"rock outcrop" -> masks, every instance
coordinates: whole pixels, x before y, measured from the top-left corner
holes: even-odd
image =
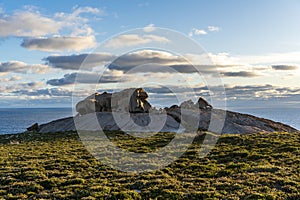
[[[197,104],[200,110],[201,109],[212,109],[213,108],[212,105],[209,104],[204,98],[200,97],[198,100]]]
[[[38,123],[34,123],[33,125],[27,128],[27,131],[32,132],[38,132],[39,131],[39,127]]]
[[[216,116],[224,116],[225,118],[224,125],[221,133],[226,134],[243,134],[247,133],[270,132],[280,131],[287,132],[294,132],[298,130],[291,127],[282,123],[262,118],[256,117],[252,115],[239,113],[238,112],[226,111],[218,109],[213,109],[211,105],[201,97],[195,105],[191,100],[182,103],[180,106],[174,105],[169,108],[165,108],[166,112],[179,123],[181,123],[183,113],[181,111],[182,108],[191,110],[187,113],[191,115],[198,111],[200,116],[199,120],[199,124],[198,129],[205,131],[209,130],[211,123],[211,118],[213,113],[215,117]],[[197,104],[199,105],[199,110],[196,109]]]
[[[221,127],[219,133],[239,134],[282,131],[285,132],[299,132],[296,129],[284,124],[266,119],[256,117],[251,115],[217,109],[215,109],[204,99],[200,97],[196,103],[190,100],[184,102],[179,105],[175,105],[159,110],[153,109],[147,100],[148,96],[146,92],[141,88],[136,89],[128,89],[112,94],[105,92],[101,94],[93,94],[77,104],[76,109],[80,114],[76,116],[62,119],[38,126],[39,132],[43,133],[50,132],[58,132],[82,130],[88,130],[93,131],[101,129],[101,130],[114,131],[118,130],[142,132],[149,132],[157,129],[158,132],[180,132],[185,130],[189,130],[187,126],[196,126],[193,130],[212,131],[215,129],[211,127]],[[152,128],[148,126],[152,119]]]
[[[41,133],[58,132],[75,131],[76,131],[76,129],[75,125],[74,120],[76,117],[69,117],[65,118],[52,121],[48,123],[40,125],[39,132]]]
[[[126,89],[122,91],[111,94],[106,92],[102,93],[103,94],[97,93],[93,94],[82,101],[78,102],[76,106],[76,110],[80,115],[84,115],[89,113],[98,112],[119,112],[142,113],[148,113],[151,108],[151,104],[147,101],[148,95],[142,88],[132,88],[130,89]]]

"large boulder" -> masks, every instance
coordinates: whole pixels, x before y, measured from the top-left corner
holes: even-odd
[[[100,93],[96,93],[89,96],[82,101],[78,102],[76,106],[76,110],[79,114],[83,115],[94,112],[111,112],[111,98],[112,94],[105,92],[101,94]]]
[[[150,103],[147,101],[148,95],[142,88],[129,88],[131,89],[126,89],[112,94],[111,103],[112,110],[115,112],[121,112],[140,113],[147,113],[150,111],[151,107]]]
[[[212,109],[213,107],[203,98],[201,96],[195,104],[192,100],[188,100],[181,103],[180,106],[176,105],[172,105],[170,108],[166,107],[165,109],[168,115],[172,116],[176,121],[180,123],[181,122],[181,118],[182,112],[181,114],[181,109],[185,109],[186,112],[184,113],[186,114],[203,111]],[[207,116],[206,119],[210,119],[210,114],[208,118]],[[205,124],[207,124],[206,121]],[[208,125],[205,126],[208,127]]]
[[[197,109],[196,104],[194,104],[194,103],[191,99],[186,101],[185,101],[180,104],[180,108],[187,109]]]
[[[76,106],[76,110],[80,115],[84,115],[89,113],[98,112],[119,112],[142,113],[148,113],[151,108],[151,104],[147,101],[148,95],[142,88],[129,88],[131,89],[126,89],[119,92],[113,93],[114,94],[105,92],[101,94],[100,93],[96,93],[89,96],[82,101],[78,102]]]

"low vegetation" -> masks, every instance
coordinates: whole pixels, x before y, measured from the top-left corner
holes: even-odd
[[[300,199],[300,133],[264,133],[248,135],[222,135],[215,147],[204,159],[198,156],[201,144],[205,136],[216,137],[209,133],[199,134],[186,153],[182,155],[179,159],[166,167],[156,171],[138,174],[122,172],[106,166],[94,157],[87,151],[76,133],[69,132],[65,133],[40,134],[36,133],[25,133],[14,135],[0,135],[0,199],[145,199],[256,199]],[[111,132],[107,134],[114,144],[122,148],[136,152],[150,152],[165,145],[173,138],[175,134],[160,134],[153,136],[149,139],[137,139],[121,133]]]

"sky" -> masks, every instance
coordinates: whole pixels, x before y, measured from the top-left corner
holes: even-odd
[[[100,92],[120,90],[129,87],[144,87],[151,94],[149,100],[154,106],[161,107],[204,95],[210,102],[217,102],[221,99],[225,101],[228,107],[237,108],[265,107],[300,108],[300,26],[298,25],[300,17],[300,0],[285,0],[248,0],[204,1],[200,0],[182,1],[177,0],[171,1],[118,1],[114,0],[60,1],[21,1],[0,1],[0,107],[73,107],[72,99],[76,102],[96,90]],[[220,88],[224,89],[226,95],[216,95]],[[175,99],[176,93],[180,93],[180,98]]]

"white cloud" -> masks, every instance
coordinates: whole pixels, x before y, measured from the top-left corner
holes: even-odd
[[[275,53],[262,55],[256,56],[258,55],[236,55],[242,62],[254,64],[264,64],[275,65],[279,63],[292,64],[300,64],[300,52],[288,52],[284,53]]]
[[[272,69],[277,70],[297,70],[298,68],[298,66],[288,65],[272,65],[272,67],[271,65]]]
[[[39,89],[28,91],[30,90],[17,90],[12,93],[19,95],[18,96],[22,95],[32,97],[52,97],[50,98],[57,97],[71,97],[72,95],[72,91],[61,88],[42,88],[44,89]]]
[[[47,73],[50,69],[49,66],[41,64],[32,64],[28,65],[30,69],[30,70],[26,72],[29,72],[35,74],[43,74]]]
[[[44,36],[50,34],[58,33],[58,32],[61,28],[63,24],[60,22],[58,22],[53,19],[43,16],[38,12],[26,11],[15,11],[12,16],[6,15],[2,15],[4,16],[0,18],[0,37],[17,36],[22,36],[20,37],[27,36]]]
[[[142,31],[149,33],[147,32],[151,32],[155,30],[155,25],[154,24],[150,24],[148,25],[142,29],[144,30]]]
[[[201,29],[199,29],[193,28],[189,34],[190,38],[191,37],[194,35],[206,35],[207,33],[205,30]]]
[[[22,80],[22,77],[20,76],[13,76],[8,80],[11,81],[17,81]]]
[[[121,35],[117,37],[113,38],[107,42],[104,46],[108,48],[117,48],[124,47],[133,46],[150,43],[153,42],[161,42],[166,43],[170,42],[167,38],[160,36],[148,34],[144,35],[132,34],[129,34],[125,35]]]
[[[47,63],[47,64],[56,68],[76,70],[80,67],[81,63],[85,60],[85,67],[90,69],[96,67],[102,67],[108,64],[112,64],[111,68],[113,68],[113,65],[116,65],[116,67],[132,67],[141,65],[145,64],[154,63],[164,65],[188,64],[184,58],[176,55],[171,54],[167,52],[160,51],[146,50],[140,50],[140,51],[129,53],[121,56],[113,55],[109,53],[105,53],[83,54],[64,56],[50,56],[44,59]]]
[[[239,58],[234,56],[232,56],[228,53],[224,52],[216,54],[208,53],[208,55],[211,59],[214,64],[219,65],[245,65],[246,63],[241,62]]]
[[[194,65],[204,73],[210,74],[219,72],[226,77],[270,77],[274,75],[278,76],[283,75],[279,73],[290,73],[299,70],[299,64],[271,64],[244,62],[243,57],[231,55],[228,53],[222,53],[214,54],[210,53],[204,54],[185,54],[181,56],[176,55],[161,51],[147,50],[142,50],[119,56],[106,53],[90,54],[84,54],[65,56],[50,56],[45,59],[48,63],[50,65],[57,68],[68,69],[78,69],[82,62],[86,59],[85,67],[88,69],[98,70],[98,66],[100,71],[105,66],[111,69],[126,72],[131,71],[137,66],[146,65],[150,63],[154,66],[150,66],[147,72],[155,73],[159,65],[160,66],[167,66],[173,68],[182,73],[192,73],[196,72],[192,64]],[[285,70],[277,70],[279,69],[287,69]],[[85,59],[88,55],[89,58]]]
[[[49,65],[53,67],[58,68],[72,70],[78,70],[81,66],[82,62],[86,59],[87,59],[84,66],[86,70],[88,68],[90,69],[94,67],[101,66],[102,66],[108,62],[109,62],[116,58],[116,56],[108,53],[102,53],[86,54],[82,54],[65,56],[61,56],[57,55],[49,56],[48,57],[44,59],[47,63]]]
[[[13,76],[9,78],[0,78],[0,82],[3,82],[1,83],[6,82],[12,82],[22,80],[22,77],[20,76]]]
[[[0,85],[0,89],[1,95],[0,93],[1,98],[7,98],[15,96],[18,96],[18,98],[25,98],[30,96],[33,97],[42,97],[49,96],[53,97],[68,96],[70,97],[72,95],[72,91],[69,90],[64,88],[45,88],[45,83],[41,82],[25,82],[27,83],[22,83],[6,85]]]
[[[78,36],[76,37],[59,37],[39,38],[30,38],[24,39],[22,44],[20,45],[22,46],[29,49],[33,50],[52,51],[61,51],[65,50],[74,51],[78,51],[86,49],[95,47],[97,43],[94,36]]]
[[[89,60],[87,64],[93,68],[92,71],[97,72],[93,67],[97,65],[100,71],[104,66],[108,69],[117,72],[121,72],[121,76],[114,74],[103,81],[100,88],[110,88],[116,81],[122,83],[117,87],[131,87],[150,80],[155,83],[167,83],[170,85],[187,85],[199,83],[203,80],[197,75],[197,71],[191,63],[195,65],[201,72],[204,76],[211,77],[213,81],[218,73],[221,75],[222,80],[225,84],[248,85],[269,83],[274,85],[288,87],[292,85],[297,85],[298,78],[295,74],[294,77],[288,76],[288,73],[298,74],[296,65],[284,65],[254,64],[246,62],[238,56],[232,55],[225,53],[214,54],[210,53],[201,55],[192,54],[188,54],[180,56],[172,54],[167,52],[150,50],[135,51],[119,57],[117,55],[105,54],[93,54],[93,59]],[[80,54],[82,55],[59,56],[48,59],[49,64],[59,68],[68,69],[75,69],[74,66],[79,66],[81,62],[88,55]],[[72,73],[62,78],[49,80],[49,84],[55,86],[73,84]],[[89,83],[91,79],[82,79],[81,83]],[[178,73],[172,73],[169,69],[175,69]],[[259,96],[262,95],[257,91],[254,95]],[[213,62],[207,62],[208,56]],[[134,68],[137,66],[144,66],[144,68]],[[285,77],[290,79],[287,81],[282,79]],[[137,77],[137,80],[131,77]]]
[[[268,77],[270,78],[268,81],[273,77],[281,77],[281,80],[284,76],[291,78],[291,76],[299,76],[300,74],[298,72],[300,68],[300,54],[295,52],[280,54],[281,53],[276,54],[261,56],[247,56],[231,55],[228,53],[225,52],[216,54],[210,53],[201,55],[189,54],[184,55],[190,62],[195,63],[202,65],[210,65],[212,70],[218,71],[226,77],[258,77],[261,79],[256,81],[266,82]],[[288,82],[291,83],[291,80]]]
[[[74,13],[73,11],[72,16],[73,16],[77,17],[78,16],[82,13],[86,13],[99,14],[104,15],[106,14],[104,10],[100,10],[100,9],[87,6],[85,7],[76,7],[72,8],[74,9]]]
[[[216,32],[220,31],[220,28],[216,26],[208,26],[208,30],[212,32]]]
[[[14,73],[32,73],[43,74],[47,72],[48,72],[49,68],[47,65],[37,64],[27,64],[23,62],[19,61],[8,61],[10,62],[5,62],[1,63],[0,61],[0,74],[3,73],[5,73],[3,74],[11,72]]]
[[[150,5],[149,2],[144,2],[146,3],[139,3],[138,6],[141,7],[146,7]]]
[[[85,15],[105,15],[105,12],[101,9],[89,7],[75,7],[71,13],[63,13],[65,12],[56,13],[51,16],[42,15],[36,7],[25,6],[22,11],[18,10],[14,11],[12,15],[4,14],[0,15],[0,37],[21,37],[25,38],[23,45],[33,49],[49,51],[59,51],[63,49],[69,50],[70,49],[81,50],[95,46],[94,31],[89,24],[90,19],[94,19]],[[31,37],[33,39],[28,39],[27,37]],[[66,36],[64,38],[60,35]]]
[[[211,61],[211,63],[217,66],[240,67],[246,67],[251,68],[256,67],[256,69],[264,70],[268,70],[272,69],[272,65],[274,70],[281,68],[287,68],[290,70],[297,70],[300,63],[300,52],[277,53],[262,55],[258,56],[252,55],[232,55],[223,51],[222,53],[212,54],[214,53],[207,53],[206,55]],[[188,54],[184,56],[190,60],[197,63],[201,63],[202,60],[205,60],[205,54],[203,55]]]
[[[194,28],[189,32],[189,36],[191,37],[195,35],[205,35],[209,33],[206,31],[212,32],[216,32],[220,31],[220,28],[216,26],[208,26],[207,29],[207,31],[203,29],[200,29]]]
[[[47,81],[47,84],[54,86],[61,86],[68,85],[76,83],[85,84],[97,84],[102,83],[100,84],[109,83],[115,83],[127,81],[132,81],[126,77],[124,77],[122,72],[114,70],[107,70],[109,71],[105,71],[103,74],[93,73],[77,73],[65,74],[63,78],[55,79],[51,79]]]
[[[30,82],[20,83],[14,84],[16,83],[10,84],[0,85],[0,92],[3,93],[12,93],[18,90],[25,90],[30,91],[38,89],[44,86],[46,84],[42,82],[34,81],[36,82]]]
[[[0,73],[11,72],[26,72],[28,70],[27,65],[26,63],[18,61],[12,61],[8,62],[0,63]]]
[[[71,31],[71,36],[87,35],[91,35],[94,32],[92,28],[88,25],[89,19],[89,18],[80,16],[84,13],[96,15],[106,15],[105,11],[97,8],[87,7],[76,7],[78,8],[74,8],[72,13],[62,13],[64,12],[54,14],[54,18],[59,21],[63,24],[63,28],[67,29],[68,27]]]
[[[260,75],[254,72],[248,71],[238,71],[236,72],[224,72],[220,74],[224,77],[246,77],[250,78],[251,77],[256,77]]]

